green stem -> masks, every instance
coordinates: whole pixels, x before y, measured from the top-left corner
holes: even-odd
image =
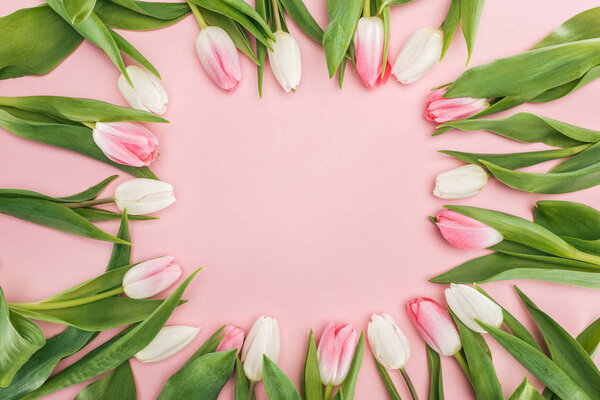
[[[410,392],[411,396],[413,400],[418,400],[418,396],[413,384],[408,374],[404,368],[400,368],[400,371],[403,377]]]
[[[207,27],[208,26],[202,15],[198,6],[191,1],[190,0],[186,0],[187,3],[195,17],[201,29],[203,29]]]
[[[330,400],[332,396],[333,388],[333,386],[328,385],[325,387],[324,400]]]
[[[79,202],[65,203],[61,203],[65,206],[69,208],[79,208],[86,207],[103,204],[111,203],[115,201],[115,198],[106,198],[102,199],[96,199],[87,201]]]
[[[255,398],[255,390],[256,382],[252,381],[251,380],[249,390],[250,396],[250,400],[254,400]]]
[[[64,301],[43,303],[45,302],[35,303],[9,303],[9,306],[15,307],[28,310],[41,310],[56,309],[67,308],[90,303],[114,296],[123,293],[123,286],[118,287],[118,288],[92,296],[76,299]]]
[[[469,381],[471,381],[471,376],[470,369],[465,359],[460,351],[454,355],[454,357],[462,369]]]
[[[364,0],[363,15],[363,17],[370,17],[370,0]]]
[[[276,31],[281,31],[282,29],[279,10],[278,0],[272,0],[273,17],[275,21]]]

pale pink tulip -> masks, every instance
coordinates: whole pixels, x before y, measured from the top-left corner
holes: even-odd
[[[129,298],[140,299],[147,298],[156,295],[170,286],[179,279],[182,273],[180,266],[174,262],[174,257],[168,256],[164,256],[139,263],[127,271],[123,278],[122,284],[125,293]]]
[[[447,356],[451,356],[457,353],[461,348],[461,342],[457,331],[450,317],[444,308],[440,304],[429,298],[415,298],[408,303],[408,311],[409,315],[420,334],[424,340],[430,347],[441,355]]]
[[[207,26],[201,30],[196,40],[196,48],[198,56],[203,67],[208,74],[219,87],[228,91],[231,91],[236,88],[241,78],[241,71],[238,53],[236,48],[232,40],[225,30],[216,26]]]
[[[437,218],[437,225],[442,235],[449,243],[458,248],[468,250],[473,250],[486,248],[494,245],[502,241],[503,237],[500,232],[474,219],[451,210],[443,210],[438,213]]]
[[[463,98],[442,98],[447,89],[442,88],[432,92],[428,97],[424,114],[425,118],[431,121],[439,123],[443,123],[454,120],[466,118],[481,111],[486,108],[488,104],[486,99],[465,97]]]
[[[121,122],[107,123],[97,122],[93,131],[93,140],[103,153],[112,161],[121,164],[136,167],[148,166],[153,162],[157,154],[159,141],[150,131],[141,125],[129,122]]]
[[[322,334],[318,349],[318,357],[321,380],[324,385],[329,386],[338,386],[343,382],[349,370],[358,340],[358,334],[351,324],[336,324],[330,323]]]
[[[372,89],[387,81],[391,73],[391,65],[387,61],[385,76],[381,77],[382,69],[382,57],[384,45],[384,32],[383,21],[378,17],[363,17],[359,20],[354,37],[355,51],[356,69],[363,82],[368,88]]]
[[[241,349],[242,345],[244,341],[244,333],[243,329],[237,326],[231,325],[227,325],[223,330],[224,338],[220,343],[216,351],[218,352],[223,351],[227,351],[233,349]]]

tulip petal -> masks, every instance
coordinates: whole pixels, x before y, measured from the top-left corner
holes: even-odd
[[[161,329],[153,340],[142,350],[134,355],[140,362],[154,362],[163,360],[174,355],[185,348],[188,344],[192,342],[202,328],[189,326],[166,326]]]

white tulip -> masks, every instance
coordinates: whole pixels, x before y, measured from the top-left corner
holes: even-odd
[[[435,182],[435,186],[433,192],[434,196],[444,199],[458,199],[470,197],[479,193],[486,185],[488,178],[486,171],[480,166],[473,164],[468,164],[442,173],[437,176]]]
[[[370,346],[373,354],[379,363],[385,367],[391,369],[402,369],[410,356],[411,350],[409,341],[390,315],[386,314],[380,315],[373,314],[368,325],[368,337]]]
[[[270,41],[272,48],[267,50],[272,72],[283,89],[288,93],[292,90],[295,90],[301,78],[301,56],[299,47],[297,42],[292,35],[286,32],[280,30],[274,33],[275,41]]]
[[[159,78],[147,70],[137,66],[133,65],[126,67],[127,71],[133,85],[133,87],[122,74],[118,80],[118,87],[122,95],[129,105],[133,108],[151,112],[162,116],[166,112],[168,100],[168,95]]]
[[[253,382],[257,382],[262,380],[262,373],[263,355],[265,355],[275,363],[279,360],[280,342],[279,328],[277,320],[273,318],[261,316],[254,324],[247,337],[242,350],[241,359],[245,373],[249,380]]]
[[[503,323],[503,313],[501,307],[487,297],[468,285],[460,284],[452,284],[445,291],[446,300],[450,308],[459,319],[470,329],[476,332],[483,333],[487,332],[474,320],[478,320],[491,326],[498,327]]]
[[[414,82],[420,78],[437,63],[441,56],[443,37],[442,31],[438,29],[428,28],[422,28],[413,33],[405,43],[402,49],[397,57],[393,66],[392,73],[402,84],[409,84]]]
[[[197,335],[201,328],[189,326],[167,326],[162,328],[152,341],[146,347],[135,354],[135,358],[142,362],[153,362],[163,360],[174,355],[186,347]]]
[[[116,188],[115,193],[115,199],[117,207],[122,211],[126,209],[128,214],[133,215],[140,215],[152,213],[163,209],[175,202],[175,198],[172,185],[158,180],[142,178],[136,178],[125,181]]]

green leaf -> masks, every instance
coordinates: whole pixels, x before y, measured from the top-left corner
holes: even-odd
[[[19,314],[9,310],[4,294],[0,287],[0,337],[3,339],[0,342],[0,388],[9,386],[14,377],[18,371],[36,351],[42,347],[45,343],[45,339],[41,330],[33,323]]]
[[[458,24],[460,20],[461,12],[461,0],[452,0],[448,11],[445,18],[442,26],[443,38],[443,45],[440,60],[443,59],[448,49],[454,35],[456,31]]]
[[[115,270],[123,266],[130,265],[131,263],[131,246],[120,244],[114,244],[111,253],[106,270],[108,272]],[[121,218],[121,221],[117,237],[131,243],[131,239],[128,222],[129,218],[127,212],[123,211]]]
[[[280,0],[289,15],[296,23],[300,29],[319,44],[323,44],[323,31],[308,10],[302,1],[303,0]]]
[[[600,239],[600,212],[592,207],[579,203],[566,201],[548,200],[542,200],[537,202],[534,208],[534,222],[546,228],[561,237],[569,237],[590,240]]]
[[[309,336],[303,371],[302,384],[302,392],[304,400],[323,400],[323,389],[320,377],[319,367],[317,355],[317,348],[312,330],[311,329]]]
[[[80,193],[70,196],[57,198],[45,195],[34,191],[19,189],[0,189],[0,197],[18,198],[21,197],[35,198],[47,200],[61,203],[78,202],[88,201],[96,198],[99,193],[111,182],[118,177],[118,175],[114,175],[102,181],[98,184],[91,187]]]
[[[482,323],[479,324],[522,365],[532,373],[555,393],[564,399],[575,400],[593,400],[593,398],[586,394],[580,386],[576,383],[554,362],[536,348],[510,334],[492,326]]]
[[[364,334],[362,331],[347,375],[339,390],[333,398],[337,400],[353,400],[355,396],[355,390],[357,381],[363,358],[364,350]]]
[[[543,335],[551,355],[552,360],[576,383],[592,397],[600,392],[600,372],[583,347],[557,323],[547,314],[540,309],[521,291],[515,287],[523,302],[536,321]]]
[[[137,394],[134,377],[131,368],[129,359],[112,371],[100,379],[88,385],[76,396],[74,400],[112,400],[116,399],[123,400],[137,400]]]
[[[159,73],[153,65],[132,45],[125,39],[113,30],[109,28],[107,28],[110,34],[117,45],[119,50],[144,67],[160,79],[161,77]]]
[[[24,8],[4,17],[0,18],[0,64],[0,80],[28,75],[40,75],[45,74],[53,69],[64,59],[73,52],[82,40],[82,37],[47,5],[42,5],[32,8]]]
[[[402,400],[390,376],[384,366],[382,365],[375,359],[376,365],[381,377],[384,382],[387,391],[391,400]]]
[[[555,173],[573,172],[580,169],[590,166],[596,163],[600,154],[600,144],[597,143],[585,150],[579,154],[572,157],[560,163],[551,169],[550,172]]]
[[[466,64],[468,64],[471,57],[480,20],[484,5],[484,0],[460,0],[461,12],[462,29],[467,45],[468,55]]]
[[[600,318],[598,318],[583,331],[578,335],[577,340],[585,350],[591,357],[594,357],[600,345]]]
[[[332,78],[340,65],[351,43],[363,4],[361,0],[350,0],[343,2],[338,0],[335,6],[330,13],[330,22],[325,30],[323,38],[323,44],[330,78]]]
[[[445,150],[440,152],[451,156],[465,162],[482,166],[481,160],[509,169],[515,169],[529,166],[556,159],[568,157],[580,153],[590,146],[586,144],[584,145],[576,146],[563,149],[541,151],[517,153],[496,154],[488,153],[469,153]]]
[[[85,20],[90,14],[94,9],[96,0],[62,0],[62,4],[71,24],[75,25],[79,24]]]
[[[265,46],[257,40],[256,44],[257,66],[257,81],[258,85],[259,97],[262,98],[262,89],[264,73],[266,58],[267,51]],[[255,7],[260,16],[264,19],[268,21],[267,14],[268,0],[255,0]]]
[[[25,396],[23,400],[37,399],[66,387],[71,386],[112,370],[127,360],[150,343],[163,326],[179,302],[184,291],[199,270],[193,273],[183,282],[178,287],[149,317],[124,333],[98,347],[73,364],[64,369],[44,383],[41,387]]]
[[[223,387],[227,382],[233,372],[237,352],[235,349],[224,352],[211,353],[205,354],[186,363],[184,367],[170,377],[159,395],[158,400],[178,400],[182,399],[191,400],[216,400]]]
[[[99,221],[103,221],[116,220],[121,218],[122,214],[117,213],[107,210],[97,208],[85,207],[80,208],[75,208],[72,210],[86,219],[91,222]],[[148,216],[140,215],[133,215],[128,218],[134,220],[151,220],[160,219],[157,217]]]
[[[263,377],[265,389],[269,399],[272,400],[302,400],[297,390],[291,381],[276,364],[265,355],[263,357]]]
[[[480,334],[472,331],[468,328],[452,313],[451,314],[458,328],[462,344],[468,365],[471,372],[470,380],[476,395],[477,399],[495,400],[504,400],[502,388],[498,380],[492,360],[488,352],[489,350]]]
[[[253,20],[255,24],[261,28],[267,38],[275,40],[273,33],[264,19],[247,3],[243,0],[221,0],[233,8],[246,15]]]
[[[166,27],[178,22],[190,13],[189,7],[184,3],[154,3],[161,8],[151,15],[143,10],[139,11],[130,9],[116,2],[108,0],[97,0],[95,12],[105,25],[118,29],[131,30],[151,30]],[[139,8],[135,1],[133,7]]]
[[[239,358],[240,357],[236,357],[235,378],[235,400],[250,400],[250,396],[249,387],[250,383],[245,375],[242,364]]]
[[[65,232],[98,240],[127,244],[129,243],[104,232],[66,206],[50,201],[32,198],[8,198],[0,197],[0,213],[8,215]]]
[[[429,370],[430,374],[430,400],[444,400],[443,384],[443,380],[441,363],[439,354],[430,347],[431,346],[426,345],[427,354]]]
[[[597,24],[600,17],[600,7],[596,7],[580,13],[571,18],[556,28],[541,41],[534,46],[533,49],[551,46],[564,43],[571,42],[600,37],[600,26]]]
[[[510,397],[508,400],[542,400],[544,399],[531,383],[528,380],[526,376],[523,381],[520,385]]]
[[[472,97],[481,98],[522,95],[549,89],[564,84],[580,77],[600,63],[600,39],[590,39],[537,49],[505,58],[495,60],[490,63],[471,68],[461,75],[449,88],[444,97]],[[521,72],[528,71],[527,75]]]
[[[226,31],[238,49],[248,56],[251,60],[258,64],[259,62],[254,51],[247,35],[238,23],[227,17],[209,10],[203,10],[202,15],[208,24],[218,26]]]
[[[530,101],[536,103],[541,103],[555,100],[563,97],[583,87],[589,83],[600,77],[600,66],[592,68],[581,77],[572,81],[548,90],[534,97]]]
[[[378,7],[378,13],[381,13],[384,8],[394,5],[399,5],[406,4],[414,0],[382,0]]]

